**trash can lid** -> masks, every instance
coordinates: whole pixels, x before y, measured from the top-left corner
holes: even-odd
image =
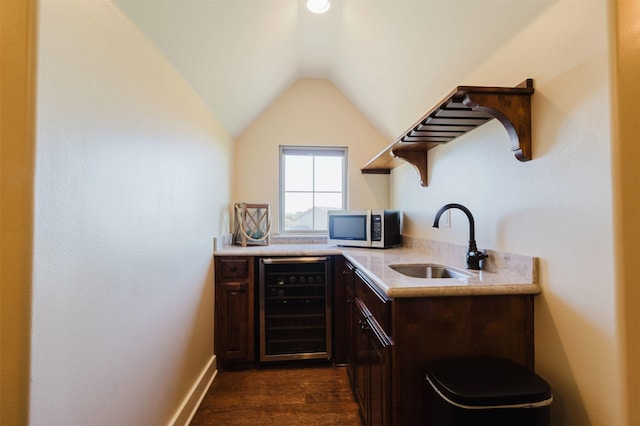
[[[452,404],[464,408],[514,408],[521,407],[532,408],[544,406],[551,404],[552,398],[550,387],[546,381],[527,368],[511,360],[496,357],[482,356],[448,358],[435,361],[428,364],[426,379],[439,395]]]

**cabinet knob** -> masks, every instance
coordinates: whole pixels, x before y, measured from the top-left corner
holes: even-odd
[[[230,269],[231,272],[235,272],[237,271],[237,267],[235,266],[231,266]]]
[[[366,320],[359,320],[358,322],[361,330],[364,331],[368,330],[369,328]]]

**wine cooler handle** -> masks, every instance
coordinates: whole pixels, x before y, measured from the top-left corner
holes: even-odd
[[[265,258],[260,260],[265,264],[270,264],[291,263],[308,263],[325,261],[329,258],[325,257],[295,257],[291,258]]]

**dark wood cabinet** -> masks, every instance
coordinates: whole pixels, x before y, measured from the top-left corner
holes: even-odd
[[[345,268],[353,286],[350,290],[351,296],[347,301],[349,324],[342,329],[349,330],[350,343],[348,353],[350,377],[356,398],[359,404],[364,425],[390,425],[391,387],[391,341],[379,321],[388,324],[386,304],[391,301],[376,293],[361,274],[354,270],[350,264],[346,263]]]
[[[352,335],[350,326],[352,313],[351,305],[353,301],[353,266],[347,262],[343,256],[337,256],[335,259],[334,283],[335,283],[333,291],[334,296],[333,307],[333,360],[335,365],[345,365],[349,366],[351,352],[350,347],[352,339]]]
[[[348,367],[353,373],[350,377],[354,393],[358,400],[365,425],[428,425],[427,390],[425,375],[428,362],[437,358],[471,355],[493,355],[513,360],[532,369],[534,360],[533,321],[533,295],[521,294],[482,296],[459,296],[388,298],[362,274],[345,261],[341,267],[349,271],[353,279],[353,303],[345,303],[347,327],[336,326],[336,330],[350,330],[351,338],[346,342]]]
[[[254,341],[255,332],[254,311],[254,257],[216,257],[215,266],[216,271],[215,298],[216,317],[215,324],[215,352],[219,361],[219,367],[223,369],[241,365],[247,363],[251,363],[255,360]]]
[[[361,414],[365,425],[428,425],[427,388],[425,377],[427,365],[432,360],[445,357],[476,355],[494,355],[512,360],[534,370],[533,294],[514,294],[475,296],[446,296],[389,298],[363,273],[342,256],[336,256],[333,285],[333,363],[346,366],[355,397],[360,405]],[[215,258],[216,294],[215,344],[220,370],[256,366],[256,347],[255,258],[250,256],[219,256]]]
[[[356,392],[365,425],[388,425],[390,421],[390,379],[391,371],[390,356],[391,342],[362,301],[356,297],[354,304],[356,314],[357,324],[359,330],[356,339],[355,352]]]
[[[352,325],[353,337],[354,341],[352,358],[353,380],[352,384],[355,397],[360,407],[361,414],[364,420],[364,424],[366,425],[369,397],[366,386],[369,367],[368,365],[367,340],[368,336],[364,333],[361,327],[366,321],[366,316],[354,299],[353,310],[353,318],[354,322]]]

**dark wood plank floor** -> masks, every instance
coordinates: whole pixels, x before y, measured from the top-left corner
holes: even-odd
[[[265,368],[256,370],[219,372],[191,422],[191,426],[206,425],[217,425],[232,426],[236,425],[269,426],[302,425],[306,426],[327,425],[361,426],[357,405],[352,395],[345,367],[320,366],[296,368]]]

